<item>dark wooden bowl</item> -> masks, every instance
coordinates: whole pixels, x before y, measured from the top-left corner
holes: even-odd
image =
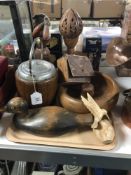
[[[117,102],[119,94],[119,89],[116,83],[112,78],[105,74],[103,74],[97,73],[96,76],[92,77],[91,81],[94,86],[95,90],[95,93],[93,97],[100,107],[105,109],[108,111],[109,111],[114,107]],[[70,111],[78,113],[87,113],[89,112],[87,108],[85,107],[80,98],[81,94],[80,93],[80,85],[75,85],[73,86],[61,86],[59,94],[59,102],[61,106]]]

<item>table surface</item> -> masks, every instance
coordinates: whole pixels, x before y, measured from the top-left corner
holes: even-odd
[[[107,151],[94,150],[84,149],[69,148],[59,147],[48,146],[40,145],[22,144],[15,143],[8,141],[5,135],[7,127],[8,127],[11,121],[11,115],[5,112],[0,123],[0,159],[17,160],[36,162],[40,162],[44,161],[48,163],[68,164],[77,165],[89,166],[105,168],[119,169],[123,169],[130,170],[131,168],[131,129],[124,125],[120,117],[121,108],[124,98],[122,94],[121,94],[117,105],[113,112],[115,129],[116,129],[116,146],[113,150]],[[102,71],[108,74],[115,79],[120,87],[121,90],[128,89],[126,88],[131,88],[131,78],[127,77],[121,78],[123,77],[118,77],[116,76],[114,68],[110,67],[101,67],[101,71]]]

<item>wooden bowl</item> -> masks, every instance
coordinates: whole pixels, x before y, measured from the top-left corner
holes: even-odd
[[[98,73],[93,77],[92,77],[91,81],[94,86],[95,90],[95,93],[93,97],[97,103],[100,107],[105,109],[108,111],[109,111],[114,107],[117,102],[119,95],[119,89],[116,83],[112,78],[105,74],[102,74]],[[80,85],[75,85],[61,86],[59,94],[59,102],[61,106],[70,111],[78,113],[87,113],[89,112],[87,108],[85,107],[80,98],[81,94],[80,93],[80,86],[82,85],[78,84]]]

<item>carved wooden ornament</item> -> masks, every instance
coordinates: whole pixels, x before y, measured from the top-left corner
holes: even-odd
[[[78,41],[79,36],[82,31],[83,27],[82,21],[78,13],[72,9],[68,9],[64,14],[61,19],[59,27],[60,32],[63,36],[65,44],[67,47],[67,52],[70,54],[74,53],[74,48]]]
[[[113,141],[115,137],[115,132],[109,117],[107,111],[105,109],[101,109],[97,103],[95,101],[90,95],[91,94],[87,93],[87,99],[82,96],[81,95],[81,99],[83,103],[91,113],[94,117],[94,121],[92,125],[91,124],[91,128],[92,128],[94,133],[98,139],[102,141],[103,143],[108,144],[112,142],[113,142]]]
[[[82,21],[80,16],[79,15],[76,11],[72,9],[67,9],[69,10],[66,10],[61,19],[60,22],[59,28],[61,33],[64,36],[62,37],[73,38],[78,37],[82,31],[83,27]]]

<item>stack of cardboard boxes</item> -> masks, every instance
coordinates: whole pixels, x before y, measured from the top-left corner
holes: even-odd
[[[61,4],[61,0],[32,0],[31,3],[31,4],[33,15],[37,14],[44,13],[50,17],[51,18],[60,18],[61,16],[61,7],[62,9]]]
[[[92,0],[62,0],[62,14],[69,8],[71,8],[77,11],[82,18],[89,18],[91,14],[91,8]]]
[[[46,14],[50,17],[55,18],[61,18],[62,14],[69,8],[72,8],[76,10],[82,18],[120,18],[123,14],[125,6],[126,0],[32,0],[32,8],[33,14],[41,13],[45,13]]]

